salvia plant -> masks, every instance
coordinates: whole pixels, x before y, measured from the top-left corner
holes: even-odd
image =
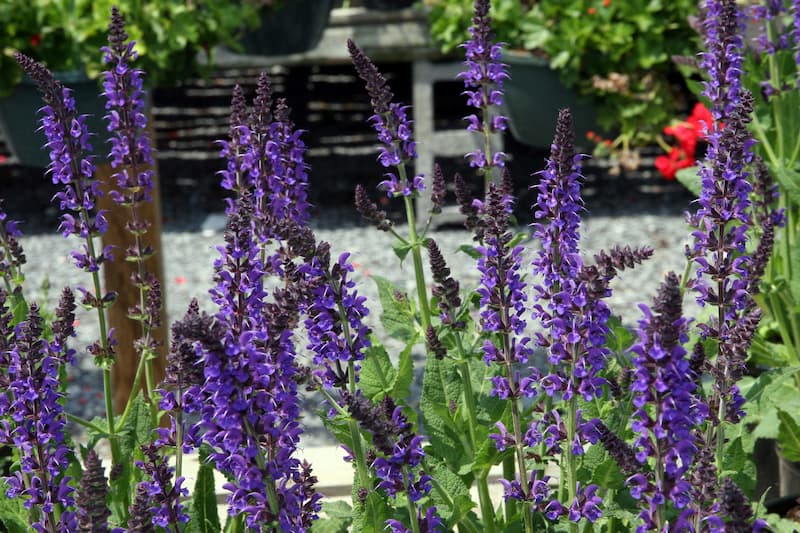
[[[487,184],[474,198],[463,177],[453,176],[456,199],[474,240],[462,247],[481,275],[476,287],[465,287],[453,276],[428,224],[444,205],[447,178],[438,166],[429,178],[413,172],[416,152],[409,106],[397,101],[376,65],[351,40],[346,44],[371,101],[384,180],[355,190],[355,209],[391,242],[400,260],[411,257],[417,294],[411,296],[376,275],[384,333],[405,347],[391,356],[367,323],[372,303],[359,293],[350,256],[317,239],[309,225],[308,176],[302,132],[293,125],[287,101],[273,97],[268,76],[260,75],[252,104],[234,87],[228,138],[220,142],[228,222],[216,262],[208,312],[195,299],[171,328],[165,380],[155,384],[151,367],[156,347],[150,332],[158,326],[161,292],[157,279],[143,268],[152,252],[139,207],[150,200],[152,155],[142,108],[142,74],[120,12],[112,10],[103,89],[111,138],[109,160],[116,173],[108,194],[131,214],[126,225],[136,244],[121,252],[98,244],[108,224],[96,201],[102,190],[89,154],[91,137],[69,91],[42,65],[21,54],[15,57],[42,92],[41,120],[64,236],[75,240],[74,264],[87,274],[81,284],[64,289],[54,313],[24,299],[24,262],[19,225],[0,214],[0,385],[0,444],[11,448],[14,462],[3,478],[0,520],[8,531],[260,532],[430,532],[639,531],[732,532],[764,530],[779,519],[764,513],[748,454],[747,355],[760,324],[759,287],[778,267],[769,262],[775,232],[791,214],[781,208],[769,175],[777,168],[759,158],[751,129],[755,98],[742,81],[745,70],[744,14],[734,0],[704,0],[702,6],[705,50],[699,57],[712,119],[707,132],[708,150],[699,168],[699,201],[690,216],[686,272],[666,274],[632,327],[622,325],[607,303],[619,273],[650,259],[653,248],[619,243],[588,258],[580,249],[583,155],[576,152],[570,110],[559,112],[549,158],[533,177],[532,236],[541,244],[527,261],[513,214],[515,200],[505,154],[493,151],[491,136],[506,129],[501,110],[506,73],[500,44],[493,41],[489,0],[476,0],[462,81],[472,113],[465,120],[479,142],[466,159]],[[131,280],[140,291],[140,303],[128,311],[141,325],[136,393],[119,416],[111,410],[109,374],[116,342],[103,313],[116,296],[103,291],[98,272],[106,263],[123,258],[139,265]],[[353,469],[352,503],[326,501],[302,452],[302,401],[306,391],[317,392],[324,424],[341,444]],[[64,370],[79,357],[91,357],[103,369],[107,415],[88,422],[65,411]],[[101,337],[89,347],[73,347],[74,311],[78,303],[96,311]],[[395,226],[373,199],[372,188],[404,205],[407,225]],[[421,397],[412,399],[413,350],[426,350]],[[429,186],[431,213],[416,213],[414,200]],[[188,455],[195,455],[200,466],[193,486],[185,476]],[[70,437],[73,424],[85,428],[89,441],[76,447]],[[693,317],[683,307],[693,297],[705,310]],[[227,518],[217,516],[217,490],[225,495]],[[798,435],[790,417],[782,437]],[[496,479],[503,492],[499,500],[489,491]],[[794,86],[780,85],[779,91],[796,95]],[[215,488],[214,470],[227,480]]]

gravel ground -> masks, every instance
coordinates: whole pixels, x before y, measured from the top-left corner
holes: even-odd
[[[682,206],[673,202],[637,208],[624,207],[620,209],[600,208],[596,214],[585,216],[582,228],[582,247],[587,257],[601,249],[615,244],[650,245],[656,249],[652,260],[628,272],[624,272],[614,285],[610,306],[627,324],[635,324],[639,314],[637,304],[650,299],[664,273],[671,270],[681,273],[685,263],[683,252],[688,233]],[[192,297],[197,297],[204,309],[214,312],[207,292],[211,285],[213,260],[219,255],[215,247],[223,241],[217,215],[207,216],[204,229],[196,213],[192,217],[165,225],[163,236],[166,302],[170,322],[181,317]],[[336,211],[322,212],[312,223],[319,239],[330,242],[334,253],[349,251],[355,268],[359,291],[366,296],[372,313],[369,318],[370,325],[380,334],[381,328],[377,321],[380,310],[374,283],[369,278],[373,275],[384,276],[413,295],[413,268],[409,257],[400,267],[391,247],[391,237]],[[25,269],[29,297],[40,300],[46,298],[51,310],[65,284],[88,283],[71,264],[69,253],[74,243],[54,234],[43,233],[24,237],[23,244],[28,261]],[[83,417],[103,416],[101,376],[88,357],[80,357],[78,364],[69,371],[68,410]],[[461,287],[474,288],[479,280],[474,260],[456,251],[459,245],[470,242],[470,233],[458,227],[432,231],[429,235],[436,239]],[[78,337],[73,345],[80,350],[96,338],[95,320],[84,311],[79,311]],[[330,443],[330,438],[312,413],[306,420],[307,426],[305,441],[307,445]],[[530,238],[526,244],[526,262],[539,245]],[[46,278],[51,289],[47,293],[37,290]],[[312,398],[306,403],[309,411],[318,405],[318,399]],[[414,358],[421,360],[424,356],[420,345]],[[398,229],[400,234],[408,233],[401,225]]]

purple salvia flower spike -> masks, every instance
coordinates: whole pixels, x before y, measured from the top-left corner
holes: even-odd
[[[644,317],[639,324],[639,340],[631,349],[635,369],[634,380],[631,386],[633,404],[636,409],[632,417],[632,429],[637,436],[634,441],[634,450],[638,461],[644,465],[650,458],[655,458],[654,477],[638,478],[641,490],[635,492],[634,497],[643,501],[643,509],[640,516],[646,524],[655,523],[659,529],[663,526],[663,507],[668,500],[678,509],[685,507],[688,501],[689,484],[684,478],[697,450],[693,429],[703,423],[708,415],[705,405],[697,402],[695,395],[696,384],[692,378],[690,365],[684,345],[688,340],[688,322],[682,315],[680,281],[672,271],[660,287],[652,309],[642,305]]]
[[[491,136],[506,129],[507,118],[494,111],[502,105],[503,83],[508,78],[507,67],[500,60],[503,47],[502,43],[494,43],[491,29],[490,0],[475,0],[472,24],[469,30],[471,37],[463,46],[466,54],[465,69],[458,77],[463,79],[466,89],[464,93],[468,98],[467,103],[478,112],[465,117],[468,122],[467,130],[485,135],[487,147],[478,149],[467,154],[470,165],[477,168],[487,176],[487,181],[493,181],[493,168],[503,168],[505,164],[505,154],[501,152],[494,152],[489,148]]]
[[[111,22],[109,26],[108,46],[103,47],[103,59],[110,69],[104,72],[103,95],[106,99],[108,131],[112,133],[110,159],[111,165],[116,171],[113,177],[117,180],[117,189],[110,193],[113,200],[119,204],[132,206],[152,200],[151,193],[153,186],[153,172],[151,168],[154,162],[150,143],[146,129],[147,119],[144,110],[146,96],[143,90],[143,72],[130,65],[137,57],[134,41],[128,42],[128,36],[125,30],[123,18],[116,7],[112,7]]]
[[[396,167],[397,173],[389,172],[385,174],[386,179],[379,184],[380,188],[385,191],[389,197],[411,196],[424,187],[424,178],[420,175],[408,179],[405,175],[405,165],[417,157],[409,115],[410,107],[392,101],[393,95],[383,76],[372,62],[352,40],[348,39],[347,46],[354,66],[359,76],[365,83],[366,89],[370,97],[374,113],[369,119],[378,135],[378,139],[382,144],[381,151],[378,160],[384,168]]]
[[[142,445],[141,449],[145,457],[145,461],[137,461],[136,466],[147,474],[147,479],[139,484],[147,490],[149,497],[150,510],[153,516],[152,521],[154,525],[159,526],[169,533],[180,533],[181,524],[189,522],[189,516],[180,500],[188,495],[188,489],[183,487],[184,477],[179,477],[173,481],[174,469],[168,465],[167,459],[160,454],[160,448],[154,444]]]
[[[26,508],[36,505],[40,511],[31,526],[38,531],[77,531],[77,517],[72,509],[75,503],[69,476],[63,475],[69,465],[69,449],[65,441],[66,417],[61,404],[63,395],[59,391],[59,372],[68,357],[68,349],[59,335],[52,343],[44,339],[43,322],[38,307],[34,302],[29,309],[27,319],[16,326],[7,355],[2,360],[4,377],[8,382],[0,399],[0,416],[7,420],[0,428],[0,443],[17,448],[20,456],[20,469],[4,479],[7,486],[6,498],[24,497]],[[68,314],[75,308],[67,301],[59,305],[60,312]],[[56,512],[56,505],[62,509],[59,518]],[[60,320],[67,320],[69,316],[62,316]]]
[[[229,127],[228,140],[218,141],[221,148],[221,156],[227,161],[225,170],[220,171],[222,189],[235,191],[241,196],[246,182],[245,175],[247,169],[243,167],[245,154],[249,140],[250,131],[247,125],[247,109],[246,102],[242,88],[237,84],[233,89]]]
[[[270,194],[271,212],[273,216],[279,219],[289,219],[300,225],[306,224],[310,217],[307,197],[308,177],[308,166],[305,162],[304,156],[306,149],[305,144],[301,138],[302,130],[297,130],[290,117],[290,111],[284,98],[280,98],[276,103],[274,113],[275,140],[279,144],[282,163],[281,168],[282,172],[271,180]]]

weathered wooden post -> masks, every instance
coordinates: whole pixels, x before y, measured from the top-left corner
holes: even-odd
[[[130,216],[128,207],[117,205],[107,194],[109,187],[114,187],[113,170],[109,163],[97,164],[96,174],[103,186],[105,195],[98,202],[99,209],[107,210],[108,229],[103,238],[103,244],[115,246],[115,261],[105,265],[103,270],[106,289],[118,292],[117,300],[107,311],[108,324],[115,329],[116,347],[116,361],[112,368],[112,383],[114,411],[121,414],[130,396],[140,356],[135,348],[135,341],[141,337],[141,326],[139,322],[128,317],[128,310],[139,303],[139,290],[131,281],[131,277],[138,269],[136,262],[124,260],[124,249],[134,244],[134,236],[124,228]],[[136,209],[140,220],[147,220],[152,224],[144,237],[147,243],[155,250],[155,254],[144,262],[145,270],[154,274],[163,283],[163,258],[161,240],[161,215],[159,177],[156,171],[153,178],[152,202],[139,204]],[[166,305],[163,301],[161,311],[161,327],[152,330],[151,335],[159,345],[157,359],[153,361],[153,372],[156,385],[164,378],[165,358],[167,343],[167,326]],[[143,389],[146,382],[143,377],[141,383]]]

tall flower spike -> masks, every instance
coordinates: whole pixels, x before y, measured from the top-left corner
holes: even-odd
[[[145,456],[145,461],[137,461],[136,466],[145,472],[148,477],[147,481],[143,481],[139,484],[146,489],[149,496],[150,510],[153,514],[152,524],[162,527],[169,533],[180,533],[180,524],[189,522],[189,517],[179,499],[188,496],[188,489],[182,487],[184,479],[180,477],[173,481],[174,468],[169,466],[166,458],[161,456],[158,446],[147,444],[140,448]]]
[[[466,155],[471,165],[483,171],[491,180],[493,168],[502,168],[505,164],[505,154],[501,152],[492,153],[488,146],[491,135],[506,129],[507,118],[497,113],[493,115],[492,111],[502,105],[502,84],[508,77],[506,66],[501,62],[502,44],[493,42],[489,12],[490,6],[489,0],[475,0],[474,15],[470,29],[471,38],[463,46],[466,52],[465,71],[458,75],[464,82],[469,105],[477,109],[479,114],[472,114],[465,117],[468,122],[468,131],[479,132],[485,136],[487,147],[478,149]]]
[[[4,210],[0,209],[0,275],[7,280],[9,285],[14,286],[22,281],[22,275],[21,266],[26,263],[26,258],[19,240],[23,236],[16,221],[8,220],[8,216]]]
[[[670,500],[677,509],[685,508],[690,500],[691,484],[684,478],[697,450],[692,429],[703,423],[707,415],[707,409],[696,401],[694,380],[686,378],[692,374],[683,344],[688,341],[688,324],[682,313],[680,279],[671,271],[660,287],[652,310],[642,304],[643,317],[639,324],[639,340],[631,349],[635,370],[634,381],[631,386],[633,404],[636,409],[632,417],[632,429],[638,435],[634,441],[636,457],[641,464],[647,464],[649,459],[654,459],[654,477],[649,479],[641,472],[628,478],[635,488],[631,492],[634,498],[643,500],[643,509],[640,515],[646,527],[664,528],[664,503]]]
[[[440,317],[442,323],[455,328],[459,328],[463,327],[463,323],[456,322],[456,314],[460,309],[462,302],[459,293],[459,283],[451,275],[451,271],[447,266],[443,256],[435,240],[431,238],[428,242],[429,261],[433,278],[436,284],[432,290],[432,294],[440,299],[438,305],[441,312]]]
[[[700,167],[701,187],[698,212],[690,220],[697,229],[693,233],[695,241],[689,257],[697,264],[696,277],[689,281],[701,305],[710,305],[716,308],[708,323],[699,325],[703,337],[717,340],[721,348],[729,341],[731,331],[752,306],[752,296],[747,292],[751,258],[745,251],[747,233],[752,225],[750,203],[751,186],[748,180],[747,166],[752,162],[754,141],[747,128],[753,109],[753,97],[742,85],[744,19],[735,0],[706,0],[705,41],[707,52],[702,55],[702,67],[708,74],[703,93],[712,103],[711,111],[714,121],[707,136],[708,146],[706,157]],[[718,413],[714,420],[737,414],[743,401],[726,365],[737,363],[725,356],[716,358],[714,374],[722,378],[716,384],[718,393],[714,401]],[[713,431],[707,433],[709,439],[724,439],[723,426],[717,425]]]
[[[408,117],[409,106],[405,106],[399,103],[392,102],[393,95],[388,86],[385,79],[374,64],[352,40],[348,39],[347,45],[354,67],[365,84],[374,112],[369,120],[378,134],[378,140],[383,144],[379,158],[381,165],[386,168],[397,167],[399,175],[390,172],[386,174],[387,179],[381,182],[379,186],[386,191],[389,197],[402,196],[410,196],[424,187],[424,181],[421,175],[409,179],[405,175],[404,165],[417,157],[410,119]]]
[[[17,448],[20,458],[20,469],[4,479],[7,486],[6,496],[10,498],[23,497],[26,508],[38,507],[39,512],[32,515],[32,527],[42,531],[76,531],[77,519],[72,508],[74,504],[73,489],[69,484],[69,476],[64,475],[69,465],[68,455],[69,451],[65,441],[66,419],[62,405],[62,395],[59,391],[59,373],[64,361],[66,347],[46,341],[43,337],[43,321],[36,303],[30,305],[26,320],[16,326],[7,359],[2,361],[7,367],[2,370],[8,377],[8,384],[0,398],[0,415],[8,420],[0,428],[0,443]],[[56,512],[56,506],[63,506],[59,517]]]
[[[20,53],[16,53],[14,57],[26,73],[34,81],[42,96],[45,105],[42,109],[42,129],[46,137],[51,161],[48,167],[53,183],[62,185],[64,189],[53,197],[59,201],[62,214],[60,229],[65,236],[73,234],[85,239],[105,233],[107,225],[103,210],[95,213],[95,200],[101,194],[99,183],[94,177],[95,168],[89,155],[91,148],[85,115],[77,115],[72,91],[61,84],[45,66]],[[112,259],[110,247],[106,247],[99,255],[91,254],[86,243],[81,251],[74,251],[72,255],[76,265],[80,268],[92,272],[98,271],[101,263]]]
[[[128,533],[157,533],[153,522],[153,514],[151,510],[149,490],[146,485],[140,483],[136,488],[136,490],[133,502],[129,509]]]
[[[112,7],[111,22],[109,26],[108,46],[103,47],[103,59],[109,68],[104,74],[103,95],[107,100],[106,104],[108,127],[108,131],[112,133],[110,158],[111,166],[117,170],[113,177],[117,180],[117,189],[110,193],[113,200],[119,204],[132,206],[152,200],[151,193],[153,186],[153,172],[151,168],[154,163],[150,143],[146,129],[147,119],[144,110],[143,72],[130,65],[137,57],[133,41],[128,42],[128,36],[125,31],[124,20],[117,7]],[[133,223],[144,225],[139,230],[146,230],[149,224],[146,220],[134,220]]]
[[[233,89],[229,127],[228,139],[218,141],[221,148],[221,155],[226,161],[226,169],[219,171],[222,177],[221,184],[223,189],[235,191],[241,196],[247,181],[247,166],[243,159],[247,150],[249,139],[250,131],[247,125],[247,109],[245,97],[241,86],[237,84]]]

